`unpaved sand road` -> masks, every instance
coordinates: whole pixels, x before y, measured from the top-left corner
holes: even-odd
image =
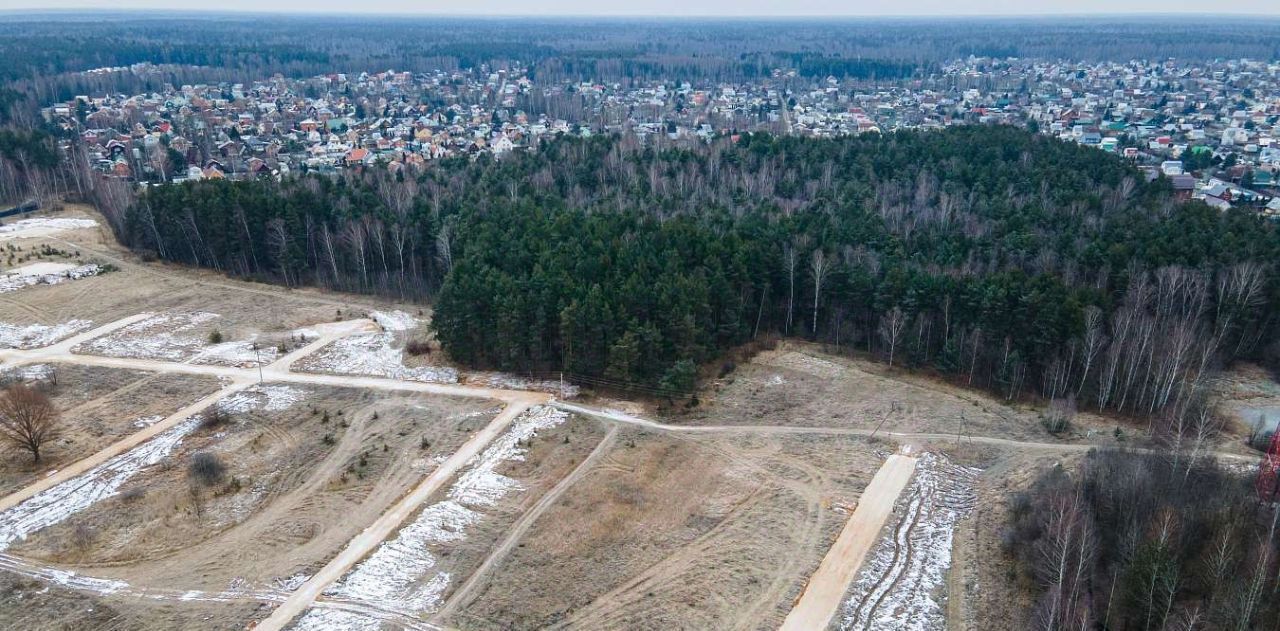
[[[892,439],[904,444],[915,444],[933,442],[985,445],[1022,450],[1075,453],[1118,446],[1113,444],[1069,442],[1050,443],[971,435],[959,436],[947,433],[923,433],[899,432],[858,428],[759,425],[675,425],[644,418],[613,409],[606,409],[554,400],[549,404],[562,410],[657,431],[696,434],[812,434],[865,436]],[[1211,455],[1219,459],[1256,464],[1257,456],[1225,451],[1202,451],[1199,455]],[[1131,453],[1156,454],[1157,450],[1136,447],[1127,449]]]
[[[880,532],[891,513],[898,497],[909,481],[916,465],[916,458],[895,454],[889,457],[865,489],[851,518],[810,579],[803,593],[781,626],[781,631],[803,631],[826,628],[841,604],[841,600],[871,547],[879,538]]]
[[[283,628],[296,617],[312,605],[320,594],[378,546],[460,470],[465,465],[508,427],[513,420],[531,406],[545,401],[550,397],[527,392],[525,397],[510,402],[502,412],[429,475],[408,495],[353,539],[346,548],[301,586],[267,618],[255,627],[258,631],[275,631]]]

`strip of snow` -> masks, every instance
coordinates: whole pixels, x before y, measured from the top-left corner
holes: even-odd
[[[401,331],[406,331],[414,329],[419,325],[419,320],[410,314],[397,310],[389,312],[375,311],[370,314],[374,321],[386,331],[396,332]]]
[[[98,226],[96,221],[89,219],[61,218],[29,218],[4,225],[0,225],[0,240],[46,236],[58,233],[66,230],[90,228]]]
[[[20,575],[39,579],[52,584],[76,590],[85,591],[101,594],[110,594],[120,592],[129,588],[128,583],[119,580],[99,578],[79,575],[75,572],[46,566],[39,566],[6,554],[0,554],[0,569]]]
[[[73,319],[64,323],[53,325],[34,324],[23,326],[0,322],[0,348],[24,350],[49,346],[88,328],[92,325],[92,321],[80,319]]]
[[[926,453],[919,458],[912,482],[898,502],[898,519],[891,523],[891,535],[883,538],[870,553],[841,610],[840,630],[900,629],[911,631],[929,631],[946,629],[945,596],[940,596],[951,561],[954,530],[957,522],[974,507],[976,500],[975,480],[981,470],[955,465],[940,455]]]
[[[540,431],[559,425],[567,420],[568,414],[555,408],[539,406],[529,409],[516,419],[509,430],[468,463],[468,468],[448,490],[446,499],[424,508],[413,522],[401,529],[395,538],[384,542],[368,557],[327,590],[326,595],[361,602],[375,603],[381,607],[415,616],[437,611],[451,579],[450,573],[439,571],[419,587],[414,587],[437,565],[437,558],[428,548],[465,539],[466,529],[484,518],[480,510],[492,506],[508,492],[524,488],[518,481],[497,472],[502,463],[523,460],[527,451],[523,445]],[[337,616],[334,610],[312,608],[300,619],[296,629],[326,629],[345,628],[346,620]]]
[[[73,351],[114,357],[120,357],[182,361],[196,354],[205,345],[205,341],[192,332],[198,327],[220,317],[217,313],[202,312],[188,313],[163,313],[155,314],[106,335],[95,338],[77,346]]]
[[[54,285],[70,280],[76,280],[96,275],[101,272],[101,267],[95,264],[89,264],[77,266],[60,263],[37,263],[8,271],[0,275],[0,293],[7,293],[36,285]]]
[[[451,367],[426,366],[410,368],[404,365],[404,351],[392,347],[395,335],[391,333],[365,333],[345,337],[337,340],[298,362],[295,369],[307,372],[383,377],[402,380],[432,383],[457,383],[459,373]]]
[[[26,538],[28,534],[59,523],[100,501],[117,494],[124,483],[146,467],[156,464],[169,454],[186,436],[198,426],[199,419],[191,418],[132,449],[111,459],[80,476],[46,490],[0,514],[0,551],[6,549],[13,541]]]
[[[242,413],[258,409],[269,412],[276,411],[282,411],[288,409],[307,396],[307,391],[297,387],[286,385],[256,385],[228,396],[219,401],[217,405],[220,410],[229,413]]]

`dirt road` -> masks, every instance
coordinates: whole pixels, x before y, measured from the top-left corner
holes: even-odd
[[[429,475],[408,495],[353,539],[341,552],[296,590],[267,618],[255,627],[258,631],[275,631],[284,628],[287,624],[313,604],[316,599],[327,587],[340,578],[357,563],[370,553],[459,471],[465,464],[480,453],[489,443],[506,429],[514,419],[531,406],[545,400],[546,396],[529,393],[529,397],[509,403],[502,412]]]
[[[909,481],[916,465],[916,458],[896,454],[890,456],[865,489],[853,514],[809,581],[807,586],[781,626],[781,631],[803,631],[826,628],[840,605],[841,599],[855,576],[871,546],[878,540],[881,529],[892,512],[896,500]]]

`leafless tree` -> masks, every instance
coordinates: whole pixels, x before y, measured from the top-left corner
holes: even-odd
[[[818,332],[818,319],[822,284],[828,272],[829,267],[829,263],[822,249],[814,249],[811,259],[810,268],[814,284],[813,322],[812,331],[815,338]]]
[[[41,450],[48,442],[57,438],[61,430],[59,412],[47,395],[42,391],[23,384],[15,384],[7,388],[0,396],[0,438],[17,448],[27,451],[32,455],[34,463],[38,464],[41,459]]]
[[[790,244],[783,244],[783,261],[788,277],[788,292],[787,315],[784,330],[784,334],[789,335],[793,320],[794,308],[795,286],[795,271],[798,259],[796,248]]]
[[[892,368],[896,350],[907,321],[906,315],[900,308],[896,306],[881,317],[879,327],[879,334],[882,340],[888,347],[888,364]]]

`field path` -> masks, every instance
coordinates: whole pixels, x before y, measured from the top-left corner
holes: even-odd
[[[296,590],[264,620],[254,628],[258,631],[276,631],[285,627],[296,617],[312,605],[320,594],[376,548],[474,457],[478,455],[490,442],[506,429],[515,418],[531,406],[545,399],[545,395],[531,394],[526,398],[513,401],[483,429],[477,433],[427,477],[409,494],[348,543],[341,552]]]
[[[898,497],[909,481],[916,465],[916,458],[895,454],[890,456],[878,471],[864,491],[852,516],[812,576],[797,602],[780,627],[781,631],[801,631],[826,628],[839,607],[843,596],[854,578],[869,550],[878,539],[881,531],[892,511]]]

